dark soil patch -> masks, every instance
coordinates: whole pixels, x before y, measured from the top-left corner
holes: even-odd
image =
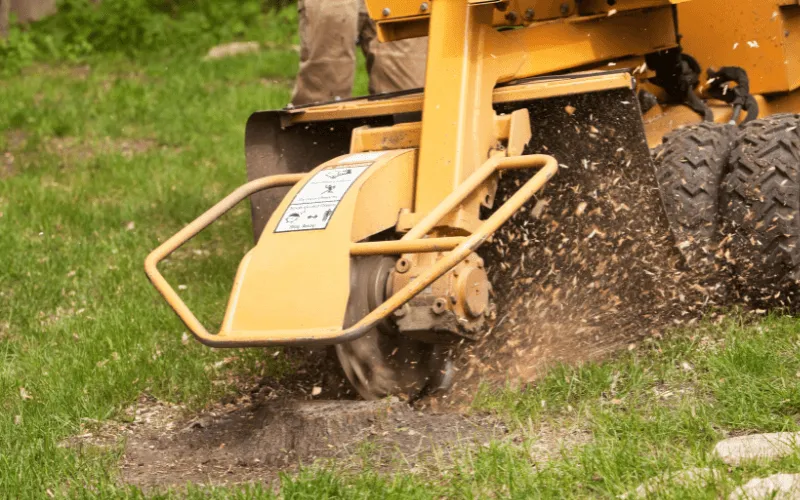
[[[404,470],[423,470],[434,461],[452,462],[452,455],[465,447],[476,446],[509,432],[502,424],[488,416],[466,417],[456,413],[423,413],[398,400],[378,401],[301,401],[265,399],[228,410],[211,411],[169,429],[150,428],[129,436],[122,468],[124,482],[147,488],[193,483],[234,483],[254,481],[268,483],[276,479],[279,472],[296,470],[299,465],[311,465],[320,459],[335,459],[337,470],[357,469],[368,463],[388,471],[402,463]]]
[[[257,482],[275,486],[281,472],[295,472],[302,466],[334,467],[340,473],[357,473],[365,468],[389,474],[399,471],[436,477],[467,455],[497,439],[523,445],[534,461],[549,460],[565,448],[588,442],[590,435],[578,429],[561,429],[539,424],[534,431],[513,430],[490,414],[458,411],[433,399],[413,405],[395,398],[381,401],[356,401],[353,397],[324,351],[312,351],[290,377],[280,380],[266,379],[237,398],[227,398],[197,414],[189,414],[185,407],[162,402],[145,395],[125,411],[124,421],[84,421],[81,433],[64,441],[61,445],[75,449],[124,446],[120,477],[124,483],[138,486],[150,491],[195,484],[230,484]]]
[[[78,450],[84,447],[113,447],[125,442],[121,470],[121,481],[150,490],[195,483],[208,484],[231,484],[249,482],[273,484],[281,472],[292,472],[303,466],[335,466],[338,472],[360,471],[366,466],[385,473],[400,471],[437,476],[464,454],[497,439],[520,441],[525,437],[534,437],[530,450],[537,460],[546,459],[568,446],[589,440],[586,433],[539,428],[534,436],[524,436],[518,431],[511,432],[503,422],[488,414],[464,413],[448,408],[443,411],[434,399],[414,406],[397,399],[377,401],[357,401],[324,350],[308,352],[291,376],[280,380],[266,379],[237,398],[225,398],[217,404],[195,415],[189,415],[184,407],[167,404],[145,396],[127,411],[126,422],[84,422],[82,433],[61,444]],[[298,357],[299,351],[289,351],[288,356]]]

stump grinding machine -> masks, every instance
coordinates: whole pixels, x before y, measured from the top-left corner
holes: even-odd
[[[647,178],[658,198],[656,171],[672,228],[695,237],[699,246],[716,237],[707,227],[719,217],[719,192],[732,142],[719,139],[738,123],[797,108],[800,62],[794,47],[800,42],[800,8],[795,0],[366,0],[381,41],[430,36],[425,89],[252,114],[246,129],[247,182],[151,253],[144,266],[151,281],[199,341],[211,347],[258,347],[278,345],[333,344],[346,376],[362,397],[370,399],[393,394],[415,395],[448,388],[452,378],[451,360],[456,346],[480,336],[493,321],[495,306],[486,265],[476,250],[550,182],[559,182],[559,164],[577,176],[581,165],[567,165],[549,152],[581,149],[581,143],[561,144],[562,128],[553,119],[572,117],[571,97],[581,97],[579,114],[599,123],[617,124],[611,132],[576,126],[578,134],[602,135],[603,149],[581,151],[591,165],[613,164]],[[237,204],[250,197],[257,245],[242,259],[219,333],[209,333],[158,271],[157,264]],[[667,132],[695,122],[688,133],[661,146],[671,160],[651,162],[650,152]],[[508,172],[530,171],[503,200],[496,200],[499,181]],[[741,205],[760,203],[740,171]],[[700,70],[708,68],[711,84],[701,84]],[[542,116],[551,117],[544,128],[538,127]]]

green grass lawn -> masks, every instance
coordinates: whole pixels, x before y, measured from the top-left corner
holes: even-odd
[[[286,50],[212,63],[171,59],[140,67],[124,61],[98,61],[89,68],[38,66],[0,84],[0,123],[5,143],[1,149],[13,151],[13,163],[0,183],[0,253],[4,264],[0,276],[0,339],[3,358],[0,367],[0,490],[32,493],[87,484],[111,484],[113,456],[79,457],[57,447],[60,439],[76,432],[82,419],[107,419],[141,392],[198,406],[228,389],[213,383],[206,368],[229,353],[212,351],[192,342],[182,346],[182,327],[150,287],[142,272],[142,260],[152,248],[245,179],[242,142],[244,124],[251,110],[281,107],[287,102],[296,55]],[[242,207],[166,265],[170,278],[186,285],[185,296],[206,318],[216,318],[224,303],[235,266],[252,240],[246,207]],[[259,352],[247,352],[226,369],[257,373],[266,370]]]
[[[218,351],[183,339],[185,328],[147,282],[142,269],[144,257],[151,249],[245,180],[243,138],[245,120],[253,110],[282,107],[288,100],[298,56],[291,46],[274,46],[259,53],[206,63],[194,54],[155,57],[146,63],[100,55],[78,65],[63,63],[38,64],[0,80],[0,165],[0,495],[9,497],[142,495],[119,484],[116,468],[120,452],[78,451],[58,446],[63,439],[80,432],[85,422],[123,417],[121,410],[144,394],[197,409],[236,389],[236,383],[287,370],[260,350]],[[800,327],[792,317],[775,317],[751,324],[736,320],[675,334],[604,363],[554,370],[534,387],[479,393],[475,409],[493,411],[519,429],[525,439],[494,444],[464,453],[462,461],[435,474],[380,474],[368,467],[356,476],[313,468],[282,479],[279,493],[286,498],[599,497],[613,498],[652,477],[690,467],[711,467],[724,477],[694,489],[668,484],[663,496],[718,498],[751,477],[775,471],[800,471],[800,455],[775,463],[731,469],[710,457],[713,444],[726,434],[798,429],[800,410]],[[170,259],[163,269],[206,324],[218,322],[238,262],[252,242],[247,206],[241,206]],[[544,426],[562,433],[580,432],[589,438],[564,450],[554,460],[537,460],[530,451]],[[229,489],[189,488],[193,496],[273,496],[271,487],[247,486]],[[360,71],[355,92],[363,94],[367,82]],[[215,362],[231,356],[235,360],[215,369]],[[183,496],[187,490],[163,494]]]

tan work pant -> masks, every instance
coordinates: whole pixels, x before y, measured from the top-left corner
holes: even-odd
[[[427,38],[410,39],[393,42],[381,43],[377,40],[375,26],[367,14],[364,0],[299,0],[299,32],[301,44],[300,65],[292,98],[294,106],[351,97],[354,78],[357,42],[364,53],[369,77],[369,90],[371,94],[404,90],[423,86],[427,51]]]

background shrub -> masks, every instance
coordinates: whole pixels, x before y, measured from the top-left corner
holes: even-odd
[[[60,0],[57,14],[27,26],[12,23],[8,38],[0,41],[0,70],[16,70],[36,60],[56,59],[77,61],[97,53],[115,53],[134,58],[166,52],[171,53],[178,51],[192,55],[200,54],[217,43],[242,39],[258,40],[268,33],[271,41],[290,45],[296,29],[296,12],[290,0],[101,0]]]

